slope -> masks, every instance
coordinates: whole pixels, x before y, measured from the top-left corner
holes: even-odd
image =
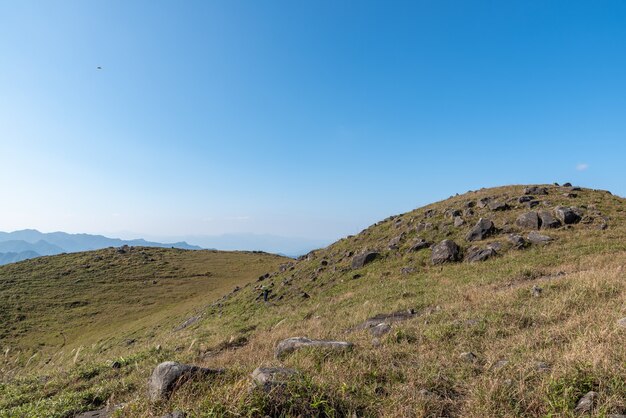
[[[34,415],[46,407],[50,416],[68,416],[77,411],[117,405],[119,416],[158,416],[177,409],[194,416],[457,416],[469,417],[572,416],[584,412],[597,417],[626,412],[626,307],[626,201],[605,191],[547,185],[530,187],[510,186],[470,192],[388,219],[304,257],[206,307],[200,320],[166,338],[136,346],[131,357],[124,357],[119,370],[110,368],[113,352],[98,354],[94,349],[74,365],[57,363],[54,369],[39,371],[51,377],[42,384],[35,374],[8,382],[0,392],[1,406],[10,414]],[[152,404],[145,395],[146,383],[155,365],[166,360],[227,369],[220,377],[199,378],[181,385],[168,399]],[[352,342],[352,350],[303,349],[275,358],[276,344],[292,336]],[[250,390],[250,373],[259,366],[288,367],[298,373],[272,390]],[[591,401],[587,412],[575,408],[589,392]],[[262,285],[272,290],[267,304],[259,297]]]

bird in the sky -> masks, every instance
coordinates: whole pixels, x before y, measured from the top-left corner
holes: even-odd
[[[100,66],[97,67],[98,70],[102,70],[102,67]]]

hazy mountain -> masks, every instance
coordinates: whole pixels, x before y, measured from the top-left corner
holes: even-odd
[[[147,241],[143,239],[125,240],[98,235],[84,234],[69,234],[64,232],[42,233],[36,230],[29,229],[11,232],[0,232],[0,251],[3,255],[0,264],[4,264],[44,255],[54,255],[66,252],[76,252],[100,249],[110,247],[116,247],[125,245],[169,248],[170,247],[193,250],[201,249],[201,247],[189,244],[185,242],[165,243]]]

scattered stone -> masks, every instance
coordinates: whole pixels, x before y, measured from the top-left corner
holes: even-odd
[[[420,222],[416,227],[416,232],[421,232],[425,230],[428,230],[433,228],[433,224],[432,223],[428,223]]]
[[[548,371],[550,370],[550,366],[547,363],[539,361],[536,361],[535,364],[535,370],[542,372]]]
[[[197,315],[192,317],[191,317],[186,320],[181,324],[175,328],[174,327],[174,331],[179,331],[183,329],[184,329],[200,320],[202,316],[201,315]]]
[[[484,261],[496,255],[496,251],[492,248],[486,248],[482,249],[474,246],[468,249],[465,257],[465,261],[470,262],[477,262]]]
[[[527,246],[527,242],[522,236],[515,234],[508,234],[507,239],[512,243],[515,248],[519,249],[523,248]]]
[[[525,202],[524,205],[529,209],[530,209],[534,208],[540,204],[541,203],[537,200],[530,200],[532,201]]]
[[[364,267],[367,264],[373,261],[378,258],[380,254],[377,252],[373,252],[369,251],[371,252],[366,252],[362,254],[360,254],[354,257],[352,261],[352,269],[356,269]]]
[[[617,321],[617,324],[622,327],[625,328],[626,328],[626,317],[624,317]]]
[[[116,369],[120,369],[122,365],[121,364],[119,361],[113,361],[111,364],[111,368]]]
[[[409,252],[415,252],[429,247],[431,243],[429,243],[423,239],[420,238],[415,240],[413,244],[409,247]]]
[[[426,389],[422,389],[418,391],[418,394],[420,397],[429,399],[436,398],[437,396],[436,394]]]
[[[296,370],[288,368],[276,367],[259,367],[254,370],[251,376],[252,378],[254,387],[259,388],[265,391],[269,391],[276,387],[284,386],[289,379],[298,374]]]
[[[379,338],[373,338],[371,342],[372,346],[375,347],[380,347],[382,344]]]
[[[75,416],[74,418],[109,418],[111,415],[111,411],[110,411],[105,408],[97,410],[84,412],[76,415]]]
[[[496,201],[492,201],[488,203],[488,208],[492,211],[504,211],[510,209],[509,205],[503,202]]]
[[[370,329],[371,334],[376,337],[381,337],[391,331],[391,325],[390,325],[386,323],[381,323],[371,328]]]
[[[524,189],[524,191],[523,191],[525,195],[546,195],[549,193],[548,192],[547,188],[543,187],[536,186],[532,186]]]
[[[523,196],[522,196],[517,199],[518,203],[525,203],[531,201],[535,199],[535,197],[530,195],[525,195]]]
[[[480,208],[486,208],[491,201],[493,199],[489,197],[486,197],[478,200],[477,206]]]
[[[534,284],[531,290],[531,293],[533,297],[540,297],[542,293],[543,289],[537,285],[535,284]]]
[[[302,291],[301,296],[303,299],[307,299],[311,297],[310,296],[308,293],[304,292],[303,293]]]
[[[563,193],[563,196],[567,198],[576,198],[579,196],[575,193],[571,193],[570,192],[566,193]]]
[[[507,359],[503,359],[498,361],[492,366],[493,371],[494,370],[497,370],[502,368],[506,366],[509,362]]]
[[[405,275],[407,274],[411,274],[417,271],[415,268],[411,267],[402,267],[401,269],[401,273]]]
[[[403,321],[412,319],[416,317],[417,313],[412,309],[408,309],[408,310],[396,312],[388,314],[379,314],[366,320],[366,321],[359,325],[352,330],[357,330],[370,329],[377,326],[381,324],[389,324]]]
[[[554,240],[550,237],[545,235],[540,234],[536,231],[532,231],[528,234],[527,238],[531,243],[536,244],[546,244]]]
[[[563,184],[563,187],[572,187],[572,184],[569,182],[567,182]]]
[[[484,218],[480,218],[476,224],[469,232],[466,237],[467,240],[471,242],[472,241],[481,240],[495,233],[496,229],[492,221],[488,219]]]
[[[575,412],[582,414],[587,414],[592,412],[594,405],[596,399],[598,395],[598,393],[594,391],[590,391],[581,398],[578,402],[575,408]]]
[[[149,397],[151,401],[155,401],[168,398],[175,387],[181,384],[185,381],[193,377],[215,375],[223,373],[224,369],[210,369],[168,361],[159,364],[154,370],[148,382],[148,387]]]
[[[536,212],[528,212],[519,216],[516,221],[516,224],[522,228],[529,229],[538,230],[541,225],[541,221],[539,217]]]
[[[399,235],[391,239],[388,245],[388,248],[394,250],[392,249],[397,249],[400,245],[401,242],[404,238],[404,234]]]
[[[325,340],[314,340],[304,337],[293,337],[281,341],[277,346],[275,352],[275,357],[280,358],[302,348],[312,347],[332,350],[337,351],[344,351],[352,348],[353,344],[349,342]]]
[[[445,216],[449,218],[454,218],[461,215],[461,210],[455,209],[450,209],[445,212]]]
[[[188,415],[184,412],[180,411],[174,411],[172,412],[162,416],[161,418],[186,418],[187,416]]]
[[[454,225],[455,227],[459,227],[465,224],[465,222],[461,216],[458,216],[454,217]]]
[[[553,217],[551,213],[547,211],[539,211],[538,215],[540,219],[540,225],[542,229],[546,229],[557,228],[561,226],[561,222],[557,219]]]
[[[565,224],[575,224],[579,222],[582,218],[581,214],[579,213],[577,209],[573,208],[558,206],[555,210],[556,215],[559,220]]]
[[[474,211],[470,208],[467,208],[463,210],[463,216],[468,217],[470,217],[474,215]]]
[[[470,352],[464,352],[459,355],[459,357],[460,359],[467,362],[474,362],[477,360],[477,356],[474,353]]]
[[[424,216],[426,218],[430,218],[436,215],[436,210],[432,209],[428,209],[430,210],[425,211]]]
[[[444,240],[436,245],[432,247],[431,263],[435,265],[450,262],[455,262],[461,260],[460,248],[454,241],[450,240]]]
[[[488,243],[486,247],[495,251],[495,252],[499,252],[502,248],[502,244],[498,242],[491,242],[493,243]]]
[[[605,418],[626,418],[626,414],[609,414],[605,416],[607,417]]]

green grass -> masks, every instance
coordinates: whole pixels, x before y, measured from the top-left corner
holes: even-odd
[[[560,188],[550,186],[546,209],[561,204],[580,206],[593,221],[544,232],[556,240],[547,246],[515,250],[505,241],[504,232],[522,232],[515,224],[516,217],[526,209],[513,200],[523,193],[520,185],[467,193],[387,220],[314,253],[296,263],[293,270],[277,273],[263,283],[273,288],[269,305],[257,300],[260,292],[255,282],[216,304],[204,299],[202,320],[175,334],[145,326],[144,333],[159,335],[160,352],[154,349],[155,338],[140,339],[126,350],[131,359],[116,371],[108,366],[117,351],[86,348],[75,366],[71,355],[59,360],[52,369],[40,371],[22,363],[20,377],[8,379],[0,389],[0,409],[8,416],[39,416],[47,405],[59,405],[52,416],[66,417],[75,412],[108,403],[125,405],[117,414],[136,417],[159,416],[177,408],[193,416],[361,416],[572,417],[577,400],[590,389],[600,393],[592,415],[600,417],[612,413],[626,413],[626,330],[617,326],[617,320],[626,316],[626,201],[602,191],[580,190],[577,198],[564,197]],[[411,239],[419,236],[435,243],[447,237],[468,248],[464,236],[480,216],[491,218],[503,233],[479,243],[502,242],[503,249],[498,256],[483,263],[431,266],[430,249],[408,254]],[[229,371],[218,379],[185,383],[166,403],[150,404],[145,397],[146,380],[156,364],[167,359],[213,367],[224,367]],[[272,356],[277,341],[294,336],[347,340],[356,344],[353,350],[339,354],[310,350],[299,351],[279,361]],[[249,390],[249,375],[255,367],[277,365],[295,368],[301,373],[285,390],[267,394]],[[375,344],[367,331],[347,332],[370,316],[414,307],[421,315],[414,319],[393,324],[392,331]],[[508,200],[514,208],[499,213],[480,208],[458,229],[443,212],[487,196]],[[367,249],[381,251],[382,258],[357,271],[351,270],[349,252],[357,253]],[[405,237],[398,250],[388,250],[388,241],[404,232]],[[421,221],[431,222],[435,228],[418,234],[414,227]],[[475,352],[478,361],[472,363],[459,360],[460,352]],[[531,295],[533,284],[544,288],[540,298]],[[423,218],[427,209],[438,211],[432,218]],[[509,362],[501,368],[492,367],[503,358]],[[545,362],[550,369],[539,370],[536,362]],[[606,231],[596,228],[603,222],[609,223]],[[43,374],[50,374],[47,383],[38,378]],[[402,273],[404,267],[412,267],[413,273]],[[112,333],[119,343],[125,338]],[[183,295],[173,306],[187,300]],[[29,342],[29,331],[22,336]]]

